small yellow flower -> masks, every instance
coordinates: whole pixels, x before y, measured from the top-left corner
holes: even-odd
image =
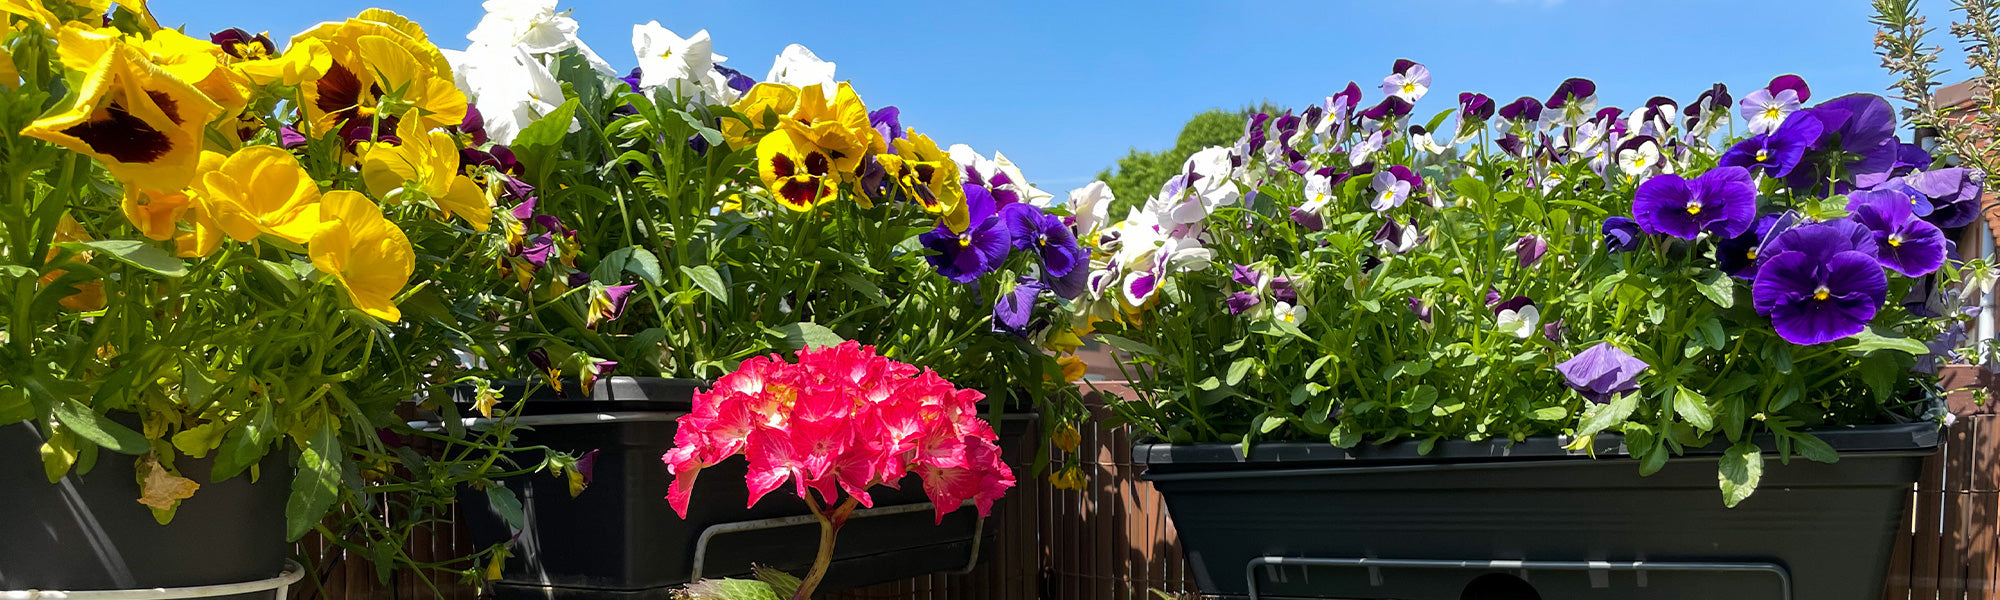
[[[166,240],[174,238],[178,232],[178,225],[189,210],[191,202],[186,192],[165,192],[128,187],[123,196],[122,209],[127,218],[146,237],[156,240]]]
[[[172,473],[152,455],[148,454],[144,457],[139,465],[141,496],[137,501],[159,511],[167,511],[175,509],[181,501],[191,497],[201,485],[192,480]]]
[[[1074,425],[1064,423],[1052,435],[1052,440],[1058,448],[1067,453],[1076,453],[1081,443],[1081,434]]]
[[[1057,354],[1072,354],[1083,345],[1079,332],[1074,329],[1066,328],[1053,333],[1043,342],[1043,347]]]
[[[320,192],[317,184],[292,154],[280,148],[269,146],[250,146],[224,159],[216,170],[203,173],[198,196],[206,212],[228,236],[239,241],[249,241],[264,233],[297,243],[304,243],[313,237],[321,222]]]
[[[41,118],[22,130],[24,135],[53,143],[102,162],[114,176],[130,185],[159,190],[178,190],[186,187],[195,175],[206,127],[222,109],[192,85],[172,76],[146,59],[138,49],[121,42],[106,46],[102,55],[94,58],[69,110]]]
[[[358,192],[339,190],[327,193],[323,202],[326,222],[311,239],[307,248],[316,269],[331,276],[344,287],[355,307],[374,317],[391,322],[400,320],[400,311],[395,302],[395,297],[407,283],[414,269],[414,251],[406,235],[383,216],[379,207]]]
[[[493,206],[490,199],[471,178],[458,173],[459,155],[457,147],[449,134],[425,129],[413,110],[399,120],[396,134],[402,144],[373,143],[363,144],[361,172],[371,194],[386,200],[399,194],[412,195],[416,198],[397,197],[399,201],[432,200],[447,216],[460,215],[476,230],[486,232],[493,217]]]
[[[804,135],[792,128],[781,128],[764,136],[757,144],[758,175],[779,204],[795,212],[805,212],[834,198],[836,191],[832,157],[809,141]]]
[[[1073,356],[1064,356],[1057,359],[1065,382],[1074,382],[1080,380],[1087,374],[1088,366],[1081,357]]]

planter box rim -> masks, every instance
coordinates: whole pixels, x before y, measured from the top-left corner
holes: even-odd
[[[1565,448],[1574,438],[1567,436],[1534,436],[1517,443],[1506,440],[1440,440],[1428,454],[1420,454],[1418,441],[1402,440],[1383,445],[1366,444],[1345,450],[1326,442],[1253,442],[1246,457],[1241,444],[1225,443],[1170,444],[1151,439],[1137,440],[1133,447],[1134,462],[1148,465],[1211,466],[1238,463],[1265,468],[1310,463],[1319,466],[1373,466],[1387,464],[1477,462],[1516,460],[1592,460],[1590,453]],[[1927,455],[1943,442],[1939,425],[1927,422],[1855,426],[1809,430],[1841,454],[1899,452]],[[1599,433],[1595,441],[1596,457],[1627,457],[1623,435]],[[1682,456],[1720,455],[1727,446],[1727,442],[1687,450]],[[1768,452],[1775,451],[1774,438],[1766,432],[1752,439]]]

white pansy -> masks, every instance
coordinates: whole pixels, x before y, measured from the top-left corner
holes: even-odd
[[[1272,309],[1272,315],[1274,319],[1294,324],[1301,324],[1305,322],[1308,310],[1303,306],[1296,306],[1288,302],[1278,301]]]
[[[1304,190],[1305,202],[1297,208],[1302,211],[1311,212],[1318,212],[1333,200],[1335,192],[1333,188],[1334,177],[1316,170],[1307,172],[1304,176]]]
[[[701,101],[717,101],[722,97],[721,89],[726,89],[726,80],[721,79],[713,65],[725,61],[726,57],[714,54],[710,37],[706,30],[701,30],[691,36],[683,38],[654,21],[633,27],[632,41],[641,74],[640,87],[646,90],[664,89],[678,97]]]
[[[1738,103],[1742,117],[1746,120],[1749,132],[1753,134],[1766,134],[1775,131],[1789,115],[1801,108],[1802,102],[1795,90],[1785,89],[1774,94],[1768,89],[1759,89],[1749,94]]]
[[[1089,184],[1070,192],[1067,203],[1075,217],[1075,228],[1081,237],[1088,239],[1096,234],[1098,227],[1103,226],[1108,218],[1108,212],[1115,199],[1111,189],[1104,181],[1094,181]]]
[[[521,46],[496,47],[475,44],[464,52],[443,50],[445,57],[452,66],[459,87],[467,92],[469,99],[480,112],[489,138],[496,143],[511,144],[522,128],[554,110],[565,100],[562,88],[545,66]]]
[[[1649,139],[1640,143],[1635,147],[1625,148],[1618,151],[1617,158],[1620,168],[1626,176],[1635,178],[1650,174],[1661,168],[1662,156],[1657,144]]]
[[[1011,183],[1012,188],[1020,197],[1021,201],[1040,208],[1046,209],[1052,205],[1053,194],[1041,190],[1032,185],[1016,165],[1001,153],[996,151],[992,162],[1000,173],[1006,174]]]
[[[602,59],[577,36],[578,24],[566,11],[556,11],[557,0],[488,0],[482,4],[486,13],[467,37],[474,45],[498,48],[521,47],[531,54],[552,54],[575,48],[586,58],[593,70],[608,75],[616,75],[610,65]]]
[[[1499,311],[1496,320],[1496,328],[1501,332],[1511,334],[1524,340],[1534,334],[1538,330],[1540,316],[1539,311],[1533,304],[1528,304],[1516,309],[1506,309]]]
[[[775,60],[773,66],[764,81],[783,84],[801,88],[816,84],[821,85],[821,90],[830,100],[837,91],[835,76],[835,63],[822,60],[808,48],[799,44],[790,44]]]

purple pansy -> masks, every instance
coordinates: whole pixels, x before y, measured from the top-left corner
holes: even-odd
[[[739,93],[747,92],[754,87],[756,80],[736,70],[716,63],[713,67],[715,71],[724,76],[727,87]]]
[[[920,242],[935,253],[925,257],[938,272],[957,282],[968,283],[998,268],[1007,257],[1012,243],[1008,227],[999,218],[993,195],[982,186],[967,184],[962,186],[966,195],[971,224],[964,232],[953,232],[949,226],[941,224],[936,228],[919,236]]]
[[[1873,187],[1889,179],[1900,150],[1900,142],[1894,138],[1896,123],[1893,109],[1882,97],[1870,94],[1849,94],[1798,112],[1790,119],[1813,118],[1821,123],[1821,133],[1812,152],[1785,180],[1794,189],[1819,190],[1833,174],[1827,170],[1830,163],[1837,163],[1841,180],[1860,188]],[[1826,192],[1837,193],[1844,190],[1834,189]]]
[[[1414,218],[1406,225],[1390,217],[1372,238],[1372,241],[1384,250],[1396,255],[1401,255],[1410,251],[1423,242],[1425,238],[1418,227]]]
[[[1601,226],[1601,231],[1607,251],[1613,253],[1628,252],[1638,249],[1642,243],[1643,232],[1640,226],[1632,219],[1620,216],[1613,216],[1605,219]]]
[[[1078,243],[1072,230],[1061,218],[1044,213],[1041,209],[1028,204],[1018,203],[1008,205],[999,209],[1001,220],[1008,228],[1009,235],[1015,248],[1034,253],[1040,258],[1044,271],[1052,278],[1061,278],[1086,262],[1087,256]]]
[[[1751,291],[1757,313],[1770,317],[1779,336],[1798,345],[1814,345],[1844,338],[1862,332],[1886,298],[1888,280],[1875,255],[1876,245],[1871,231],[1855,222],[1843,219],[1803,225],[1783,232],[1766,249],[1769,255],[1759,268]]]
[[[1755,275],[1759,260],[1761,249],[1770,232],[1782,218],[1777,214],[1767,214],[1757,219],[1751,227],[1738,236],[1717,242],[1715,254],[1718,269],[1732,276],[1748,279]]]
[[[1983,190],[1984,173],[1976,169],[1962,168],[1947,168],[1913,173],[1892,181],[1888,185],[1902,184],[1915,192],[1911,197],[1915,201],[1913,213],[1942,228],[1954,228],[1966,226],[1977,219]]]
[[[1638,377],[1651,365],[1628,354],[1606,341],[1589,348],[1557,366],[1557,370],[1564,376],[1566,384],[1591,402],[1603,404],[1622,394],[1639,391]]]
[[[869,119],[872,127],[880,133],[888,145],[888,151],[891,155],[896,153],[894,140],[906,138],[906,133],[900,122],[900,110],[894,106],[889,106],[870,112]]]
[[[280,127],[278,136],[281,147],[288,149],[295,149],[307,145],[308,141],[294,126],[288,125]]]
[[[1040,295],[1047,287],[1038,281],[1024,278],[1014,289],[997,300],[992,313],[993,331],[1025,337],[1029,334],[1034,310]]]
[[[1534,98],[1524,96],[1511,103],[1500,108],[1497,113],[1504,119],[1518,123],[1540,123],[1544,106]]]
[[[618,78],[618,80],[626,83],[631,91],[636,92],[641,89],[642,71],[640,67],[634,67],[627,76]]]
[[[1720,157],[1719,164],[1723,166],[1734,166],[1762,170],[1766,176],[1781,178],[1790,174],[1799,164],[1806,151],[1819,139],[1822,126],[1817,119],[1791,119],[1782,124],[1773,132],[1752,137],[1734,145]]]
[[[1556,111],[1554,121],[1567,126],[1577,126],[1590,119],[1596,108],[1596,86],[1591,80],[1583,78],[1570,78],[1561,83],[1544,104],[1546,109]]]
[[[1755,215],[1756,188],[1749,172],[1741,167],[1717,167],[1690,181],[1674,174],[1659,175],[1648,180],[1636,191],[1633,208],[1635,218],[1641,229],[1650,234],[1664,234],[1685,239],[1695,239],[1703,230],[1724,238],[1736,237],[1749,228]]]
[[[1903,192],[1888,190],[1858,191],[1850,195],[1848,207],[1855,221],[1871,230],[1877,245],[1877,258],[1883,267],[1909,277],[1920,277],[1935,271],[1943,265],[1945,258],[1945,234],[1936,226],[1913,215],[1909,196]]]
[[[1420,299],[1416,297],[1407,297],[1407,301],[1409,309],[1420,321],[1426,324],[1432,323],[1433,317],[1433,312],[1431,307]]]
[[[1273,300],[1296,305],[1299,299],[1297,290],[1293,285],[1291,279],[1287,277],[1273,277],[1269,283],[1269,289]]]
[[[1324,219],[1318,212],[1304,210],[1298,207],[1293,207],[1290,211],[1290,219],[1300,227],[1311,232],[1317,232],[1323,230],[1325,226]]]
[[[1520,267],[1525,268],[1532,267],[1545,255],[1548,249],[1546,240],[1536,235],[1531,234],[1523,236],[1509,247],[1517,256],[1517,262]]]
[[[1494,116],[1496,109],[1494,101],[1486,95],[1472,92],[1462,92],[1459,96],[1460,118],[1465,121],[1486,121]]]
[[[1225,300],[1226,307],[1230,315],[1240,315],[1261,303],[1261,299],[1256,294],[1251,292],[1240,291],[1234,293]]]
[[[1368,119],[1381,122],[1388,122],[1398,120],[1409,115],[1413,109],[1413,105],[1399,96],[1388,96],[1375,106],[1362,112],[1361,116]]]
[[[1384,78],[1381,89],[1385,95],[1407,101],[1406,104],[1418,101],[1426,94],[1432,82],[1431,75],[1426,66],[1407,59],[1398,59],[1393,66],[1393,74]]]

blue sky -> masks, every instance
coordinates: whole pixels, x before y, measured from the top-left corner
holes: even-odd
[[[1358,80],[1373,103],[1379,82],[1396,58],[1409,57],[1429,66],[1437,79],[1418,112],[1426,116],[1451,107],[1458,91],[1481,91],[1504,101],[1523,95],[1544,97],[1566,76],[1592,77],[1604,102],[1629,107],[1657,94],[1687,100],[1719,80],[1739,98],[1779,73],[1799,73],[1811,84],[1816,100],[1850,92],[1879,92],[1891,81],[1872,52],[1867,0],[1401,0],[1360,2],[1347,0],[1153,1],[1026,0],[1007,2],[850,2],[566,0],[586,41],[621,70],[631,68],[630,26],[654,19],[683,36],[707,28],[731,66],[759,78],[787,43],[803,43],[838,66],[837,77],[852,80],[871,108],[893,103],[903,109],[904,122],[945,143],[966,143],[983,153],[1004,152],[1043,188],[1059,194],[1082,184],[1131,148],[1167,148],[1188,116],[1212,107],[1233,108],[1267,99],[1288,106],[1303,106]],[[324,0],[251,3],[240,0],[161,0],[153,3],[161,21],[201,34],[230,26],[269,31],[280,41],[318,21],[343,18],[371,5],[396,10],[422,23],[441,46],[459,48],[483,12],[474,0]],[[1944,1],[1925,2],[1939,28],[1949,19]],[[1947,57],[1947,82],[1964,78],[1960,63]]]

